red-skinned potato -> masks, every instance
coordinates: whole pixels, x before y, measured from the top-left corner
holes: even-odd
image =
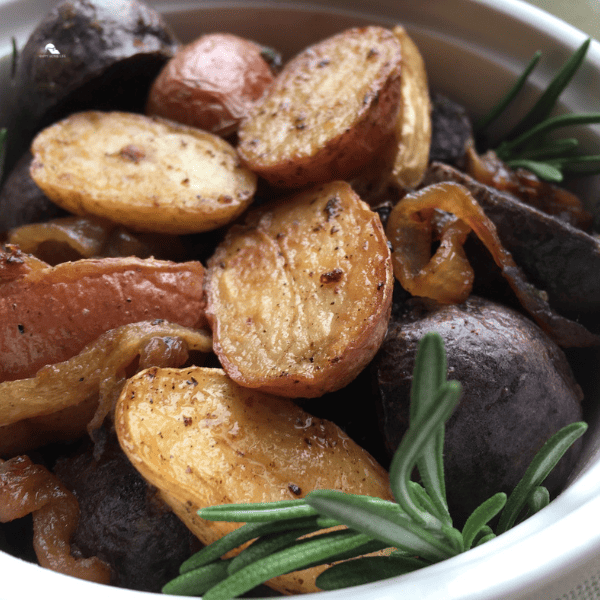
[[[251,106],[260,99],[273,82],[273,74],[269,65],[263,58],[261,45],[231,34],[216,33],[203,36],[180,49],[176,54],[163,68],[150,89],[146,109],[147,115],[156,115],[222,135],[227,135],[235,130],[240,120],[247,115]]]
[[[104,332],[124,324],[156,319],[165,319],[187,327],[202,327],[205,323],[202,289],[205,268],[198,262],[177,263],[150,259],[139,259],[131,257],[81,260],[44,268],[40,260],[26,274],[0,282],[0,382],[32,377],[42,366],[67,360]],[[27,261],[14,252],[0,252],[0,262]]]

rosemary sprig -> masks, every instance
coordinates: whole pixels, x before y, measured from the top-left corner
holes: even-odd
[[[526,516],[544,507],[549,502],[548,491],[540,485],[560,458],[588,426],[582,422],[571,424],[557,432],[542,448],[509,498],[503,493],[496,494],[476,508],[460,532],[453,527],[446,500],[442,456],[443,426],[459,400],[460,388],[458,382],[446,380],[447,363],[442,338],[436,333],[427,333],[420,342],[414,371],[409,428],[393,457],[389,478],[396,502],[332,490],[314,490],[303,499],[267,503],[208,507],[197,512],[202,518],[247,523],[189,558],[181,567],[179,576],[164,586],[163,592],[178,595],[203,595],[204,600],[227,600],[238,596],[273,577],[308,567],[344,561],[326,569],[316,580],[317,586],[328,590],[366,583],[403,574],[443,560],[489,541]],[[409,479],[416,465],[428,474],[423,479],[424,486]],[[222,556],[251,540],[255,540],[234,558],[223,560]],[[361,556],[387,547],[396,548],[389,556]],[[346,525],[346,530],[324,531],[336,525]],[[495,531],[492,525],[499,515]]]
[[[506,136],[495,149],[496,154],[512,168],[522,167],[528,169],[542,179],[554,182],[562,181],[566,172],[589,174],[600,172],[600,155],[581,157],[574,152],[580,143],[573,137],[556,140],[547,139],[547,134],[559,128],[576,125],[600,123],[600,113],[595,113],[549,116],[554,109],[559,98],[583,63],[591,40],[587,39],[564,64],[534,105],[529,111]],[[523,73],[507,93],[493,109],[476,123],[475,130],[479,135],[495,121],[503,115],[508,106],[524,87],[530,74],[538,63],[541,54],[538,50]],[[583,163],[598,163],[591,168],[582,169],[577,166]]]

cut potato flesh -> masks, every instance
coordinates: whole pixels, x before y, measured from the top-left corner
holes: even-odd
[[[393,285],[391,256],[379,217],[354,192],[347,182],[331,182],[299,194],[289,199],[250,212],[244,225],[233,226],[208,263],[206,284],[207,296],[207,316],[213,329],[214,347],[223,367],[232,378],[242,385],[289,397],[315,397],[343,387],[353,379],[373,357],[383,339],[389,318]]]
[[[135,230],[179,234],[207,231],[223,225],[237,217],[251,203],[256,187],[256,175],[240,165],[236,150],[224,140],[213,134],[158,118],[128,113],[91,111],[72,115],[42,131],[31,144],[34,158],[30,171],[32,178],[50,199],[68,211],[81,215],[89,214],[104,217]]]
[[[348,30],[308,48],[287,64],[266,96],[258,102],[240,126],[238,152],[248,167],[277,186],[296,187],[348,177],[371,159],[393,129],[400,105],[401,83],[401,44],[390,30],[373,26]]]
[[[262,393],[239,386],[220,369],[194,367],[183,369],[150,368],[131,378],[121,393],[115,415],[115,424],[121,447],[144,478],[161,490],[161,494],[187,526],[205,543],[211,543],[236,528],[239,524],[205,521],[196,514],[200,508],[219,504],[265,502],[298,498],[315,489],[334,489],[391,499],[388,475],[369,454],[354,443],[333,423],[310,416],[290,400]],[[291,593],[317,591],[313,581],[324,567],[297,572],[268,582],[281,591]]]

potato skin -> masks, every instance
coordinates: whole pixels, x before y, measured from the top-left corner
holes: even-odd
[[[276,186],[288,188],[347,178],[367,164],[393,130],[400,105],[401,87],[401,44],[391,31],[380,27],[371,26],[348,30],[306,49],[285,65],[268,94],[254,106],[250,114],[240,125],[238,152],[247,166]]]
[[[463,392],[458,406],[446,425],[444,460],[448,500],[452,517],[458,525],[483,501],[500,491],[510,493],[522,476],[535,454],[549,437],[562,427],[582,418],[581,407],[582,391],[575,382],[568,363],[560,348],[531,321],[513,310],[490,301],[472,296],[462,305],[438,305],[431,301],[412,299],[392,318],[386,339],[372,365],[380,398],[381,428],[390,454],[394,452],[408,424],[409,395],[417,342],[427,331],[436,330],[444,339],[448,360],[448,378],[461,382]],[[575,463],[581,446],[578,442],[563,458],[544,483],[552,495],[559,492]]]
[[[0,382],[31,377],[42,366],[68,360],[104,332],[124,324],[153,319],[165,319],[187,327],[202,327],[206,322],[203,310],[204,301],[202,287],[204,268],[199,262],[176,263],[151,259],[119,258],[82,260],[34,270],[24,276],[0,284]]]
[[[196,515],[198,508],[225,503],[264,502],[298,498],[315,489],[333,489],[391,499],[387,473],[363,450],[355,444],[333,423],[312,417],[290,400],[265,394],[239,386],[220,369],[195,367],[183,369],[148,369],[131,378],[121,393],[115,415],[115,425],[120,444],[132,463],[147,480],[161,490],[162,496],[203,543],[211,543],[240,524],[205,521]],[[314,580],[319,571],[311,570],[278,578],[277,588],[288,593],[315,591]]]
[[[19,156],[26,149],[34,134],[42,128],[74,112],[91,109],[142,111],[150,85],[162,67],[174,54],[179,44],[174,34],[158,12],[143,2],[136,0],[62,0],[45,15],[20,52],[17,64],[15,102],[16,122],[11,124],[8,156]],[[51,41],[64,58],[46,59],[45,47]]]
[[[146,107],[146,114],[159,116],[225,136],[236,130],[241,119],[246,116],[255,102],[260,99],[272,83],[274,78],[270,67],[261,55],[262,48],[253,42],[232,34],[215,33],[206,35],[179,49],[176,54],[163,68],[155,80],[150,90]]]
[[[288,397],[316,397],[345,386],[362,370],[375,354],[387,329],[393,289],[393,277],[390,252],[378,215],[362,202],[346,182],[331,182],[250,212],[244,224],[233,226],[208,262],[206,284],[208,320],[213,331],[214,349],[228,375],[241,385]]]
[[[150,488],[123,453],[114,434],[105,433],[102,452],[94,451],[93,444],[88,444],[75,453],[59,459],[53,470],[60,480],[77,498],[80,509],[80,517],[71,542],[86,556],[99,556],[111,566],[111,585],[144,591],[159,592],[162,586],[178,574],[179,565],[191,555],[198,544],[193,535],[158,496],[157,491]]]
[[[51,201],[34,182],[30,176],[29,169],[33,158],[30,152],[26,152],[18,161],[7,177],[0,191],[0,234],[14,228],[36,222],[43,222],[69,214]]]
[[[236,150],[224,140],[213,134],[155,117],[119,112],[88,111],[74,114],[39,133],[31,144],[34,160],[30,169],[31,177],[52,201],[75,214],[103,217],[137,231],[177,234],[207,231],[222,226],[241,214],[252,200],[256,187],[256,175],[240,165]]]

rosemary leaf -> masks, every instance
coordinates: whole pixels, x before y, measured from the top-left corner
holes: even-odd
[[[578,164],[591,163],[595,163],[600,162],[600,155],[579,155],[575,156],[568,156],[551,159],[547,161],[550,164],[559,168],[562,168]]]
[[[190,571],[183,573],[163,586],[162,593],[166,594],[186,596],[195,596],[204,594],[209,589],[228,576],[228,569],[231,559],[226,560],[219,560]]]
[[[390,483],[395,499],[404,511],[418,524],[436,527],[439,522],[437,518],[424,511],[416,504],[410,491],[409,483],[411,474],[417,460],[431,437],[436,435],[440,428],[449,417],[458,402],[461,390],[460,383],[453,381],[447,381],[438,389],[433,406],[429,415],[424,415],[415,422],[411,422],[395,453],[390,466]]]
[[[389,556],[377,556],[375,557],[364,557],[334,565],[319,575],[316,580],[316,585],[323,590],[333,590],[360,585],[393,577],[419,569],[428,565],[422,561],[416,558]]]
[[[412,493],[413,499],[420,505],[422,509],[434,515],[435,515],[438,509],[425,489],[419,483],[412,481],[408,481],[409,488]]]
[[[291,547],[279,551],[247,566],[226,578],[204,594],[203,600],[228,600],[236,597],[252,589],[258,585],[274,577],[296,570],[302,569],[306,566],[319,561],[328,561],[331,556],[364,544],[371,540],[369,536],[349,530],[343,530],[323,534],[303,540]]]
[[[539,61],[542,54],[541,51],[537,51],[534,55],[521,75],[514,85],[488,113],[477,121],[474,126],[474,130],[478,133],[482,132],[505,111],[508,106],[521,90],[524,86],[529,76]]]
[[[548,181],[557,183],[563,181],[563,174],[559,168],[548,162],[544,162],[527,159],[515,159],[506,161],[507,166],[514,168],[523,168],[530,171],[540,178]]]
[[[313,517],[308,519],[299,519],[287,521],[276,521],[269,523],[249,523],[238,528],[207,546],[186,560],[180,567],[180,574],[182,574],[215,561],[220,557],[230,551],[249,541],[259,537],[275,533],[314,526],[318,526],[317,518]]]
[[[389,544],[376,540],[371,540],[363,545],[355,547],[349,550],[330,556],[325,562],[331,563],[353,559],[361,556],[390,548]],[[311,567],[322,565],[325,561],[321,560],[319,561],[308,565],[304,568],[313,568]],[[423,562],[424,566],[429,563]]]
[[[198,514],[201,518],[212,521],[221,521],[251,523],[252,522],[271,522],[275,520],[282,520],[316,516],[316,511],[307,505],[303,499],[296,500],[284,500],[276,502],[239,504],[232,504],[207,507],[199,510]]]
[[[529,509],[529,514],[532,515],[544,508],[549,504],[550,500],[549,492],[547,488],[543,486],[538,486],[531,492],[527,500],[527,504]]]
[[[517,156],[516,150],[527,145],[531,145],[542,138],[550,132],[556,129],[571,126],[600,123],[600,113],[594,112],[592,113],[564,114],[549,118],[535,125],[513,140],[502,142],[496,150],[497,155],[504,160],[509,160],[513,156]]]
[[[576,422],[564,427],[552,436],[544,445],[534,458],[523,476],[509,497],[501,515],[496,532],[498,535],[508,530],[513,526],[526,503],[532,491],[541,484],[560,459],[570,447],[587,429],[587,424],[583,422]]]
[[[447,363],[443,340],[440,335],[434,332],[429,332],[423,336],[419,342],[415,363],[411,390],[410,417],[411,422],[424,418],[431,412],[437,391],[446,380]],[[447,507],[443,461],[444,423],[425,445],[422,454],[418,457],[416,462],[420,476],[433,504],[429,512],[448,525],[453,524]]]
[[[474,540],[472,544],[472,547],[478,546],[481,541],[481,544],[484,537],[490,539],[495,536],[494,532],[489,525],[483,525],[480,530],[476,535]]]
[[[392,503],[387,506],[362,501],[368,497],[349,494],[334,490],[316,490],[306,495],[306,500],[322,514],[325,514],[343,523],[352,529],[366,534],[371,537],[403,550],[413,555],[418,555],[431,562],[436,562],[457,554],[455,548],[442,536],[426,529],[413,521],[409,516],[402,513],[401,508]]]
[[[554,140],[550,140],[542,146],[528,150],[523,151],[518,154],[518,158],[522,159],[543,160],[559,157],[566,157],[575,151],[580,143],[577,138],[561,138]]]
[[[316,531],[318,527],[312,527],[277,533],[273,533],[259,538],[230,561],[227,571],[230,575],[240,570],[250,564],[267,556],[294,544],[298,538],[309,533]]]
[[[496,516],[504,507],[508,498],[505,493],[500,492],[485,501],[474,510],[467,520],[463,528],[462,533],[465,550],[470,549],[477,537],[490,520]],[[490,529],[488,533],[492,533]]]
[[[554,107],[559,97],[574,75],[581,65],[584,59],[591,40],[588,38],[568,60],[564,64],[535,104],[525,116],[513,129],[508,135],[506,139],[511,139],[516,138],[542,121],[548,116]]]

